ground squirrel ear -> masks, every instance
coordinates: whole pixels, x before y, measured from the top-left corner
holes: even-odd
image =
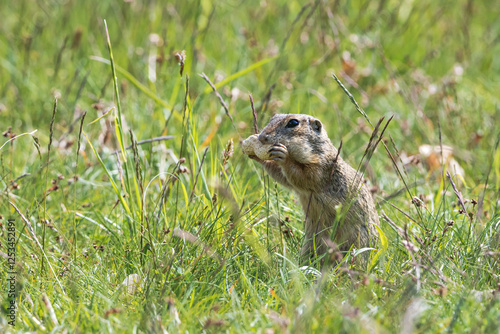
[[[321,132],[322,127],[322,123],[317,119],[312,119],[310,122],[311,125],[314,131],[319,132]]]

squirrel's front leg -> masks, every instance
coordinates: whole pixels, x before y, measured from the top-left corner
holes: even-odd
[[[281,167],[279,166],[277,162],[270,160],[263,160],[258,157],[252,150],[245,152],[248,156],[250,158],[253,160],[257,161],[258,163],[262,164],[268,175],[269,175],[278,182],[283,185],[287,187],[291,187],[290,183],[286,180],[286,178],[283,174]]]
[[[277,181],[283,185],[287,187],[291,188],[291,184],[288,181],[283,173],[282,168],[280,165],[286,160],[288,156],[288,152],[285,146],[281,144],[274,144],[268,152],[269,156],[272,160],[267,160],[261,162],[265,168],[266,172]]]
[[[268,174],[275,180],[279,183],[289,188],[291,188],[292,187],[284,175],[280,166],[274,161],[263,161],[261,162],[265,169],[267,173]]]
[[[272,160],[278,165],[279,165],[286,175],[287,183],[295,185],[304,183],[306,181],[304,178],[304,165],[299,163],[293,159],[290,155],[288,150],[286,146],[282,144],[274,144],[269,151],[269,155]]]

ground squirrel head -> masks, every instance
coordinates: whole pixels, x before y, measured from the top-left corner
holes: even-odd
[[[287,149],[291,158],[296,161],[304,164],[317,163],[328,158],[336,152],[321,122],[317,119],[311,116],[302,114],[276,114],[270,120],[267,126],[263,129],[259,135],[259,141],[263,144],[283,144]]]

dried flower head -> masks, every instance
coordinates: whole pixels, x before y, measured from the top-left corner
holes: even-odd
[[[233,141],[234,140],[230,139],[227,144],[226,147],[223,152],[223,165],[226,165],[228,161],[232,156],[234,151],[234,146]]]
[[[174,55],[177,60],[179,65],[180,65],[180,76],[182,77],[184,69],[186,57],[186,53],[185,50],[183,50],[179,52],[175,52]]]

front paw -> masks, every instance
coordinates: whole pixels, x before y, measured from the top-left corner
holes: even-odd
[[[288,152],[287,147],[281,144],[276,144],[271,147],[268,152],[270,157],[273,161],[281,162],[285,161],[288,156]]]

